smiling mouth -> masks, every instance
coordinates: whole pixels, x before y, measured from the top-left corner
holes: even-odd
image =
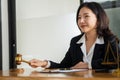
[[[86,25],[82,25],[81,28],[87,27],[86,26]]]

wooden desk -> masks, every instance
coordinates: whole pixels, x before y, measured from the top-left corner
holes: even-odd
[[[30,69],[23,69],[25,70],[21,69],[17,69],[17,70],[1,71],[0,72],[0,80],[120,80],[120,74],[116,75],[115,75],[111,73],[96,72],[92,70],[83,71],[79,72],[75,72],[63,73],[42,73],[34,71]]]

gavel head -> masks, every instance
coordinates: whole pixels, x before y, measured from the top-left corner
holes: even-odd
[[[16,64],[19,65],[21,64],[22,60],[22,55],[21,54],[17,54],[15,58]]]

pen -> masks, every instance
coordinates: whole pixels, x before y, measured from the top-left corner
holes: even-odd
[[[70,68],[60,68],[60,70],[73,70]]]

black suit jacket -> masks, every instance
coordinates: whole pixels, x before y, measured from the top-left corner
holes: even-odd
[[[83,61],[83,53],[81,49],[82,42],[81,44],[77,44],[77,41],[81,38],[83,34],[80,35],[73,38],[72,39],[70,45],[70,47],[62,61],[59,63],[55,63],[57,62],[50,61],[51,65],[50,68],[69,68],[77,64],[78,62]],[[112,68],[116,68],[116,65],[108,65],[110,66],[106,65],[102,65],[101,63],[103,62],[105,55],[106,49],[106,45],[107,47],[108,41],[109,41],[113,49],[114,53],[116,53],[116,45],[118,48],[118,44],[116,44],[116,38],[115,36],[111,36],[107,38],[104,38],[104,44],[96,44],[94,50],[93,56],[91,64],[92,65],[92,69],[103,69],[107,68],[111,69]],[[111,56],[110,58],[111,62],[113,59],[112,55],[109,56]],[[120,54],[120,50],[119,48],[119,52]],[[111,52],[112,51],[108,52],[111,53]]]

